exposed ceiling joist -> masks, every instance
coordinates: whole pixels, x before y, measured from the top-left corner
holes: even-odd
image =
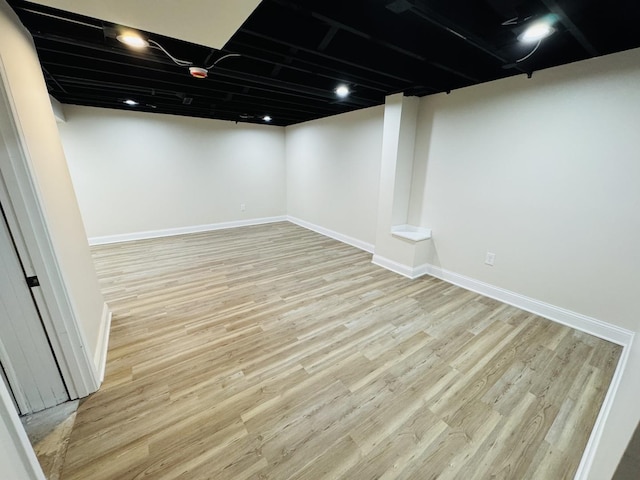
[[[36,3],[19,0],[7,0],[33,36],[50,93],[63,103],[68,103],[260,123],[267,114],[272,125],[283,126],[384,103],[385,96],[401,91],[410,96],[435,94],[631,48],[640,47],[640,40],[631,31],[640,21],[640,8],[635,3],[555,0],[400,0],[262,0],[240,27],[235,26],[223,44],[193,43],[163,27],[162,21],[176,22],[179,15],[202,16],[199,7],[207,8],[221,0],[184,2],[174,9],[156,8],[152,17],[162,20],[157,27],[141,28],[139,21],[149,20],[135,18],[129,23],[96,13],[97,18],[81,8],[90,4],[119,5],[126,2],[134,10],[149,1],[107,0],[103,2],[77,2],[73,0],[46,0]],[[554,14],[558,21],[552,35],[533,45],[518,40],[532,21]],[[138,28],[149,48],[134,50],[115,40],[128,27]],[[334,91],[340,83],[352,89],[348,98],[340,99]],[[75,12],[51,7],[60,2],[73,3]],[[192,77],[186,65],[200,67],[200,78]],[[125,98],[135,96],[141,100],[137,106],[123,104]],[[184,23],[193,30],[205,30],[198,21]],[[214,65],[215,61],[230,54],[237,55]]]

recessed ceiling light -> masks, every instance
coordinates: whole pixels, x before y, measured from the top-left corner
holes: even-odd
[[[265,115],[263,118],[264,121],[266,122],[270,122],[272,119],[273,118],[268,115]]]
[[[549,36],[555,32],[555,28],[547,21],[539,21],[532,24],[522,33],[517,37],[521,41],[527,43],[537,42]]]
[[[130,106],[137,106],[139,103],[131,99],[127,99],[122,102]]]
[[[341,98],[344,98],[348,96],[350,92],[349,88],[345,85],[339,85],[335,90],[336,95]]]
[[[145,48],[149,46],[149,42],[136,33],[132,32],[126,32],[116,36],[117,40],[131,47],[136,48]]]

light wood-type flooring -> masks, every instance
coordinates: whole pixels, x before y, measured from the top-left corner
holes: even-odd
[[[63,471],[63,480],[138,479],[481,479],[573,479],[620,354],[620,347],[430,277],[409,280],[371,264],[370,254],[288,223],[266,225],[96,247],[92,248],[103,290],[114,313],[105,382],[99,391],[80,404]]]

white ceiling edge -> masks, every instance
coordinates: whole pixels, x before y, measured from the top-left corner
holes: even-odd
[[[107,21],[113,23],[211,47],[221,49],[255,9],[262,0],[82,0],[30,0],[35,3]]]

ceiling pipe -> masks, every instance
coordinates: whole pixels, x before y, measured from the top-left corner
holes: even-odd
[[[466,31],[461,27],[449,21],[424,5],[423,2],[413,1],[413,7],[407,10],[415,15],[437,27],[463,40],[471,46],[481,51],[497,60],[502,65],[510,63],[508,59],[497,53],[494,48],[483,40],[469,32]],[[527,71],[515,65],[516,69],[523,73],[527,73]]]
[[[541,0],[544,5],[549,9],[549,11],[557,16],[559,21],[566,27],[569,32],[588,53],[593,57],[600,56],[599,52],[588,40],[582,32],[570,19],[559,5],[553,0]]]

